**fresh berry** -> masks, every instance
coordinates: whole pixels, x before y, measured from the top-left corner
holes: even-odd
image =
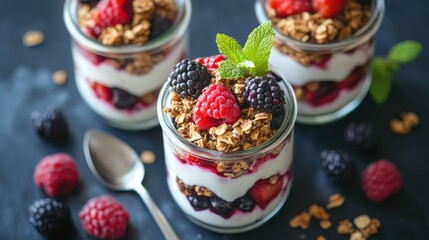
[[[173,88],[173,90],[179,94],[182,98],[190,96],[194,98],[198,98],[202,92],[203,89],[210,84],[210,82],[212,75],[208,72],[206,67],[198,62],[187,59],[183,59],[183,60],[176,64],[173,68],[168,78],[169,85]]]
[[[271,8],[273,8],[276,13],[277,17],[285,17],[297,14],[304,12],[312,12],[313,8],[311,0],[269,0],[269,4]]]
[[[321,164],[324,170],[328,177],[332,182],[341,183],[347,183],[353,181],[355,175],[356,167],[354,163],[346,152],[341,151],[329,150],[323,150],[320,155],[321,160]]]
[[[281,126],[283,122],[285,115],[285,111],[282,109],[280,112],[273,114],[272,119],[270,124],[270,128],[275,129],[279,129]]]
[[[330,18],[337,16],[344,8],[347,2],[347,0],[313,0],[313,5],[314,9],[320,13],[323,17]]]
[[[101,28],[105,28],[119,24],[128,24],[132,16],[132,1],[128,0],[100,0],[96,6],[96,9],[93,18],[95,25]]]
[[[172,20],[166,17],[160,16],[156,16],[151,19],[150,33],[149,38],[152,39],[153,39],[159,36],[168,30],[172,25]]]
[[[137,103],[139,98],[119,88],[113,88],[111,89],[112,95],[112,101],[115,107],[116,107],[119,109],[130,109],[134,107]]]
[[[86,27],[82,28],[82,30],[86,35],[95,39],[97,39],[101,33],[101,31],[100,27],[95,26],[93,27]]]
[[[305,100],[310,104],[315,107],[317,107],[331,102],[337,98],[340,92],[336,87],[336,86],[335,82],[327,81],[321,81],[319,86],[317,90],[313,92],[306,92],[305,96]]]
[[[249,193],[250,195],[257,204],[263,209],[281,192],[283,183],[283,179],[281,177],[275,176],[273,177],[259,180],[250,188]]]
[[[216,196],[212,196],[210,199],[210,208],[212,211],[225,218],[228,218],[233,214],[234,210],[234,204],[233,202],[229,202],[220,198]]]
[[[68,135],[68,128],[67,123],[63,115],[60,110],[51,107],[47,107],[44,111],[34,111],[31,116],[32,121],[32,125],[39,135],[47,139],[52,140],[60,140],[65,139]]]
[[[34,178],[35,184],[39,187],[43,189],[47,195],[54,198],[68,195],[77,185],[79,181],[79,175],[74,159],[69,155],[65,153],[55,153],[57,154],[48,155],[43,158],[37,165],[35,169]]]
[[[209,56],[211,57],[199,58],[198,58],[194,60],[205,66],[209,72],[209,73],[213,73],[214,71],[218,69],[220,62],[226,59],[223,55],[219,54],[220,55]]]
[[[190,202],[191,206],[197,211],[204,210],[209,208],[209,201],[210,201],[209,197],[203,196],[193,195],[191,195],[187,197],[189,202]]]
[[[48,198],[35,200],[29,208],[29,220],[32,225],[43,235],[50,238],[55,238],[60,239],[64,234],[72,229],[72,222],[69,208],[66,203],[64,203]]]
[[[394,164],[388,160],[383,159],[372,163],[367,166],[363,172],[362,179],[362,187],[367,197],[371,200],[375,202],[379,202],[383,201],[393,194],[399,191],[402,187],[402,181],[400,173]]]
[[[92,86],[95,93],[97,97],[106,101],[109,102],[112,100],[112,90],[108,87],[102,84],[95,82],[94,82]]]
[[[235,200],[235,204],[237,207],[239,209],[244,212],[250,212],[254,209],[255,205],[255,201],[248,195],[246,193],[246,195]]]
[[[273,113],[277,113],[281,112],[284,106],[285,102],[284,92],[283,91],[274,78],[268,77],[248,77],[245,82],[245,88],[243,92],[243,96],[251,106],[261,111]]]
[[[211,127],[218,126],[224,123],[231,124],[237,121],[240,117],[240,110],[235,98],[233,94],[225,86],[218,84],[212,84],[205,88],[204,89],[199,97],[197,102],[195,108],[193,119],[199,129],[206,130],[210,129]]]
[[[350,122],[345,129],[345,133],[344,137],[345,141],[354,145],[361,151],[364,153],[371,153],[375,151],[378,145],[378,135],[374,126],[370,123],[360,123]]]
[[[117,201],[113,198],[109,196],[101,196],[90,199],[83,207],[79,214],[82,225],[85,231],[92,236],[101,239],[119,239],[124,237],[130,217],[128,211]]]

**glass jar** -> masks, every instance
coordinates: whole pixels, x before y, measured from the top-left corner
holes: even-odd
[[[172,118],[163,110],[171,105],[172,91],[167,83],[162,87],[158,101],[158,116],[163,132],[164,150],[168,185],[173,198],[190,220],[199,225],[210,230],[223,233],[236,233],[250,230],[262,225],[275,215],[283,206],[288,196],[292,182],[293,142],[293,131],[297,113],[296,102],[292,87],[285,81],[280,81],[279,84],[285,92],[286,103],[284,109],[285,115],[278,130],[275,135],[262,144],[248,150],[232,152],[222,152],[197,146],[181,136],[176,129]]]
[[[274,27],[276,33],[274,46],[272,50],[269,62],[272,66],[280,70],[293,87],[297,98],[298,106],[298,112],[297,123],[318,124],[331,122],[347,115],[359,105],[366,95],[371,83],[370,65],[374,55],[375,42],[374,37],[382,21],[384,13],[384,0],[372,0],[370,4],[370,15],[367,22],[351,36],[339,41],[327,43],[318,43],[299,41],[285,34],[278,29]],[[272,14],[267,7],[268,1],[264,0],[256,0],[255,10],[258,22],[266,22]],[[327,37],[323,33],[329,28],[321,26],[321,37]],[[332,24],[329,18],[325,25]]]
[[[177,15],[172,25],[165,33],[142,45],[130,44],[131,45],[112,46],[104,45],[83,33],[77,22],[78,0],[66,0],[64,10],[64,20],[67,28],[72,37],[72,52],[75,68],[75,78],[78,90],[81,96],[91,109],[104,119],[108,124],[121,129],[138,130],[151,128],[159,124],[156,112],[156,103],[159,92],[169,73],[175,64],[188,55],[188,30],[191,13],[191,5],[190,0],[176,0]]]

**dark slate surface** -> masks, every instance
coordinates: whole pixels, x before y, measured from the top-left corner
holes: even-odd
[[[429,239],[429,226],[428,213],[429,193],[427,185],[429,181],[429,151],[427,138],[429,134],[428,83],[429,42],[425,26],[429,23],[428,9],[429,3],[423,0],[415,1],[388,0],[385,18],[377,38],[377,54],[385,54],[391,45],[404,39],[413,39],[423,42],[425,48],[421,57],[413,63],[403,67],[395,76],[392,92],[386,104],[380,108],[367,97],[359,108],[346,118],[335,123],[322,126],[296,125],[295,160],[295,181],[289,198],[283,209],[270,221],[258,229],[243,234],[229,235],[213,233],[191,224],[175,204],[167,189],[163,159],[161,132],[159,127],[148,131],[126,132],[106,126],[81,100],[72,79],[62,88],[51,83],[51,73],[57,69],[66,69],[73,80],[69,37],[62,20],[62,1],[54,0],[34,1],[17,0],[2,2],[0,9],[0,164],[0,239],[42,239],[27,221],[27,209],[33,200],[45,196],[34,184],[32,179],[34,167],[43,156],[60,151],[68,152],[76,159],[81,175],[81,183],[73,195],[64,200],[71,206],[76,230],[73,239],[89,239],[80,226],[78,219],[78,211],[89,198],[103,194],[113,195],[131,211],[132,219],[126,239],[163,239],[161,234],[147,210],[135,193],[114,193],[99,185],[91,174],[84,160],[82,145],[83,133],[89,128],[96,128],[110,132],[125,140],[138,152],[145,149],[154,151],[157,156],[156,164],[146,166],[145,185],[182,239],[262,239],[268,237],[272,239],[313,239],[321,233],[329,239],[348,239],[335,233],[335,228],[326,231],[321,230],[314,221],[308,231],[288,228],[288,222],[291,217],[305,209],[312,203],[324,203],[331,193],[340,192],[346,196],[347,202],[342,208],[331,211],[333,223],[365,213],[380,219],[382,223],[381,233],[372,239]],[[369,162],[381,158],[387,158],[393,161],[403,173],[404,191],[381,204],[374,204],[365,198],[358,184],[350,187],[335,186],[327,181],[319,166],[318,156],[320,151],[327,148],[348,150],[358,164],[359,173]],[[190,29],[191,57],[210,55],[217,52],[214,40],[216,32],[222,32],[236,37],[239,42],[243,43],[247,35],[257,24],[252,0],[194,0],[193,5],[194,10]],[[48,103],[61,108],[68,120],[72,135],[70,140],[61,144],[54,144],[43,141],[33,132],[30,122],[30,114],[33,110],[44,108]],[[374,156],[363,156],[342,141],[343,129],[349,121],[370,121],[376,124],[382,133],[381,148]],[[413,109],[421,118],[421,125],[406,136],[397,136],[389,131],[387,123],[401,112]],[[36,48],[25,48],[21,43],[23,33],[34,29],[41,29],[46,35],[46,43]]]

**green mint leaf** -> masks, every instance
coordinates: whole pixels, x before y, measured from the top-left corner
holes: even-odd
[[[232,61],[228,59],[221,62],[220,63],[218,70],[220,74],[221,77],[225,79],[238,79],[247,76],[247,70],[245,67],[241,67],[237,65],[235,65]]]
[[[381,58],[375,58],[372,63],[372,82],[370,88],[370,95],[375,102],[380,105],[384,103],[387,99],[389,95],[392,84],[392,74],[385,63],[385,60]]]
[[[393,72],[401,70],[400,69],[400,64],[396,62],[389,60],[386,59],[385,62],[385,64],[389,71]]]
[[[218,33],[216,36],[216,41],[219,51],[229,59],[233,62],[231,63],[237,64],[243,61],[242,54],[242,48],[237,41],[233,38],[227,35]]]
[[[388,55],[388,59],[395,62],[400,64],[405,63],[411,62],[413,60],[419,55],[422,50],[422,46],[419,42],[411,40],[407,40],[409,41],[405,41],[395,44],[390,50]]]
[[[273,43],[275,34],[273,30],[271,25],[271,21],[267,21],[256,28],[250,33],[243,49],[243,54],[246,60],[248,60],[254,63],[254,68],[249,69],[252,75],[259,76],[263,75],[267,72],[268,68],[268,61]]]
[[[238,64],[239,67],[243,67],[249,69],[255,68],[255,64],[252,61],[246,60],[243,61]]]

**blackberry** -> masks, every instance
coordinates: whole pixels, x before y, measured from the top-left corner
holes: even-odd
[[[270,128],[275,129],[279,129],[281,125],[283,122],[285,115],[284,109],[280,109],[282,110],[278,112],[273,114],[272,119],[270,124]]]
[[[347,153],[340,151],[330,150],[322,151],[320,155],[322,167],[323,167],[329,179],[333,182],[341,183],[345,183],[353,181],[356,169],[356,166]]]
[[[35,111],[31,114],[32,124],[37,133],[41,136],[49,140],[62,140],[68,136],[68,128],[67,123],[61,111],[52,107],[48,107],[43,111]]]
[[[29,208],[29,220],[34,227],[43,235],[47,237],[61,237],[64,233],[69,232],[72,228],[72,222],[69,207],[64,203],[48,198],[35,200]]]
[[[235,204],[237,207],[239,209],[244,212],[250,212],[254,209],[255,205],[255,201],[248,195],[243,196],[235,200]]]
[[[130,109],[136,105],[138,101],[138,97],[135,96],[119,88],[113,88],[111,89],[112,93],[112,101],[115,107],[116,107],[119,109]]]
[[[243,92],[244,97],[251,106],[259,110],[272,113],[277,113],[281,111],[285,102],[284,92],[281,88],[277,83],[274,77],[268,76],[263,77],[250,77],[246,79],[245,84],[245,88]]]
[[[195,61],[187,59],[183,59],[182,61],[176,64],[173,68],[168,78],[169,85],[179,94],[182,98],[190,96],[194,98],[198,98],[204,88],[209,85],[211,80],[212,76],[208,71],[205,66]]]
[[[209,208],[209,197],[203,196],[193,195],[191,195],[187,197],[189,202],[190,202],[191,206],[197,211],[204,210]]]
[[[353,123],[349,123],[345,129],[345,133],[344,138],[346,142],[355,145],[361,152],[369,154],[374,152],[378,146],[378,135],[373,125],[369,123],[357,123],[351,122]]]
[[[212,196],[210,199],[210,208],[212,211],[225,218],[229,218],[232,214],[234,211],[234,204],[235,203],[226,201],[216,196]]]
[[[156,16],[151,19],[150,33],[149,38],[152,39],[153,39],[159,36],[165,32],[172,26],[172,22],[169,18],[161,16]]]

